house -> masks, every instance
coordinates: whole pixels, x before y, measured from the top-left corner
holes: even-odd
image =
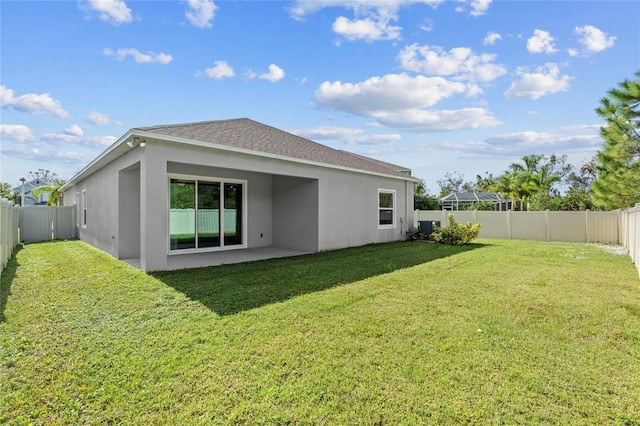
[[[35,205],[47,205],[49,197],[49,193],[44,193],[37,196],[33,196],[33,191],[38,188],[52,186],[53,182],[36,178],[29,180],[24,179],[24,185],[21,181],[21,184],[11,189],[16,195],[16,200],[18,200],[18,205],[32,206]],[[22,203],[23,185],[24,187],[24,205]]]
[[[473,206],[481,202],[490,202],[494,204],[494,209],[497,211],[504,211],[512,209],[513,200],[502,198],[498,193],[478,192],[455,192],[442,197],[438,200],[443,210],[465,210],[472,209]]]
[[[77,205],[78,235],[82,240],[134,265],[145,271],[166,270],[214,265],[316,252],[405,239],[405,231],[414,224],[413,194],[415,179],[406,168],[331,148],[247,118],[133,128],[102,153],[62,187],[65,205]]]

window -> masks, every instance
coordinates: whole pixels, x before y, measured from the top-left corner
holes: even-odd
[[[81,209],[80,192],[76,192],[75,196],[76,214],[76,227],[80,227],[81,223],[82,211]]]
[[[244,244],[243,224],[244,220],[244,197],[246,181],[236,181],[186,177],[170,177],[169,247],[170,251],[185,250],[207,250],[238,247]]]
[[[87,224],[87,190],[83,190],[81,194],[81,220],[80,222],[83,228],[86,228]]]
[[[379,229],[391,228],[395,228],[395,203],[396,193],[394,190],[390,190],[378,189],[378,205]]]

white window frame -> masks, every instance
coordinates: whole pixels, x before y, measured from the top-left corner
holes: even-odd
[[[378,188],[377,196],[376,200],[377,206],[377,215],[378,229],[396,229],[397,227],[396,213],[397,207],[397,190]],[[380,194],[392,194],[392,208],[384,208],[380,207]],[[381,210],[392,210],[392,224],[380,224],[380,214]]]
[[[76,226],[78,229],[81,225],[81,211],[82,213],[81,206],[81,199],[80,192],[76,192],[75,194],[76,214]]]
[[[248,180],[195,175],[169,173],[167,176],[167,194],[168,194],[166,211],[170,213],[171,187],[171,179],[190,180],[196,182],[196,187],[197,188],[197,182],[220,183],[221,187],[221,197],[224,192],[223,189],[225,184],[229,183],[242,185],[242,243],[238,245],[225,246],[223,236],[224,232],[221,233],[220,246],[216,247],[197,248],[197,235],[196,238],[196,248],[173,250],[171,248],[170,221],[170,214],[167,215],[167,226],[166,230],[167,250],[167,255],[179,255],[184,254],[234,250],[247,248],[248,232],[247,226],[248,220]],[[224,214],[221,214],[221,229],[224,230]],[[196,188],[195,202],[196,207],[198,201]],[[196,214],[196,231],[197,229],[197,216]]]
[[[87,214],[88,200],[87,191],[86,189],[81,191],[81,207],[80,211],[81,215],[80,223],[82,228],[85,229],[87,228]]]

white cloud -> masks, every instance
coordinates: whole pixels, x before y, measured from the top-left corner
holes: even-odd
[[[38,147],[31,145],[11,145],[3,144],[0,148],[0,152],[2,155],[12,159],[19,159],[31,161],[41,162],[49,164],[54,160],[59,163],[82,165],[89,163],[94,157],[88,154],[70,151],[68,149],[56,151],[48,148]]]
[[[574,57],[579,55],[579,53],[576,49],[570,48],[567,50],[567,54],[568,52],[569,56]]]
[[[586,150],[596,150],[601,146],[602,141],[598,134],[598,131],[592,131],[587,134],[567,134],[563,131],[540,132],[532,131],[517,132],[497,135],[484,140],[484,146],[480,146],[479,151],[487,152],[497,154],[528,154],[532,152],[564,152],[573,151],[582,153]]]
[[[484,45],[494,45],[496,41],[501,40],[502,40],[502,36],[498,33],[490,31],[487,34],[483,41]]]
[[[466,6],[470,6],[471,10],[468,15],[475,16],[480,16],[484,15],[487,11],[493,0],[456,0],[458,6],[455,7],[455,11],[461,13],[467,13],[468,7]]]
[[[350,145],[380,145],[392,143],[397,141],[401,139],[401,136],[398,134],[376,134],[372,135],[361,135],[350,138],[344,140],[344,142]]]
[[[57,160],[63,163],[74,164],[85,164],[90,162],[94,158],[86,153],[74,152],[65,150],[63,151],[55,151],[46,155],[50,158],[52,157]]]
[[[47,158],[47,156],[42,154],[40,150],[30,145],[12,145],[4,144],[0,146],[0,153],[5,156],[16,157],[14,158],[29,160],[34,160],[41,159],[50,160],[50,157]]]
[[[591,156],[601,148],[602,140],[599,136],[599,129],[595,129],[591,126],[567,126],[569,127],[545,132],[531,131],[524,131],[495,135],[482,140],[463,142],[443,142],[437,143],[432,147],[463,152],[468,156],[479,157],[484,156],[494,159],[498,156],[520,158],[533,152],[576,154],[583,156]]]
[[[531,53],[545,53],[549,54],[557,52],[557,50],[554,46],[554,39],[549,32],[537,29],[534,31],[534,35],[527,40],[527,50]]]
[[[212,21],[215,16],[216,6],[212,0],[187,0],[187,8],[185,15],[192,25],[201,28],[210,28],[212,25]]]
[[[402,68],[410,71],[421,72],[442,76],[454,75],[466,79],[484,81],[491,81],[507,73],[506,69],[500,65],[492,63],[497,57],[493,54],[477,54],[469,48],[463,47],[453,48],[447,52],[438,46],[422,46],[414,44],[404,48],[398,56]]]
[[[422,31],[429,32],[433,31],[434,25],[434,21],[428,18],[426,18],[423,20],[423,24],[419,25],[419,27]]]
[[[171,55],[162,52],[157,54],[153,52],[142,53],[134,48],[118,49],[115,51],[106,47],[103,51],[104,56],[115,56],[117,60],[124,60],[127,56],[131,56],[136,63],[150,63],[169,64],[173,59]]]
[[[401,27],[390,25],[388,19],[380,18],[376,20],[371,18],[351,20],[341,16],[336,19],[332,27],[334,32],[350,41],[362,40],[368,42],[379,40],[395,40],[400,38]]]
[[[133,20],[131,11],[123,0],[88,0],[89,9],[99,13],[99,17],[102,21],[116,25],[118,25],[131,22]]]
[[[339,7],[353,10],[357,13],[362,13],[374,11],[380,11],[384,13],[394,13],[401,7],[410,6],[416,4],[425,4],[435,8],[446,0],[397,0],[385,2],[374,2],[367,0],[297,0],[291,8],[289,8],[290,15],[293,19],[302,20],[308,15],[315,13],[327,7]]]
[[[349,138],[354,137],[363,133],[362,129],[331,126],[318,126],[320,127],[296,130],[291,130],[292,133],[305,138],[313,140],[343,140]]]
[[[49,93],[39,94],[27,94],[16,97],[14,95],[14,91],[0,84],[0,107],[11,106],[17,110],[34,114],[42,114],[46,113],[51,114],[60,118],[69,118],[70,114],[62,108],[60,102],[52,98]]]
[[[112,136],[88,136],[81,134],[79,135],[66,132],[70,129],[65,129],[64,133],[46,133],[41,135],[41,139],[51,144],[66,143],[73,144],[95,148],[102,148],[110,145],[118,139]]]
[[[326,81],[319,86],[315,93],[316,100],[321,107],[346,111],[357,115],[370,116],[381,111],[397,111],[413,108],[433,106],[441,100],[456,94],[462,94],[468,90],[468,86],[462,83],[449,81],[440,77],[410,76],[402,72],[402,74],[391,74],[380,77],[373,77],[357,84]]]
[[[82,136],[84,133],[81,127],[76,124],[75,124],[63,130],[64,134],[74,136]]]
[[[490,114],[488,110],[484,108],[464,108],[457,110],[434,110],[414,109],[398,112],[386,112],[376,114],[376,119],[383,125],[394,128],[414,132],[437,132],[494,127],[502,124],[500,121]]]
[[[591,133],[596,135],[600,134],[600,130],[602,126],[601,124],[584,124],[580,125],[569,125],[560,127],[557,131],[575,133],[582,132]]]
[[[31,132],[28,126],[22,125],[0,124],[0,137],[10,139],[21,143],[25,143],[30,142],[35,140],[35,136]]]
[[[599,52],[604,50],[613,46],[615,41],[617,38],[614,36],[608,36],[608,34],[593,26],[586,25],[584,26],[575,28],[574,33],[580,37],[579,42],[590,52]]]
[[[503,95],[509,99],[520,97],[528,97],[532,99],[537,99],[546,95],[569,90],[569,81],[574,78],[565,74],[561,76],[559,68],[555,63],[549,63],[539,68],[534,72],[527,72],[526,68],[521,68],[517,71],[521,79],[512,83],[510,87]]]
[[[291,131],[292,133],[305,138],[313,140],[338,140],[345,144],[354,145],[375,145],[391,143],[401,139],[401,136],[397,134],[384,134],[364,135],[362,129],[354,128],[337,127],[327,126],[318,127]]]
[[[492,0],[472,0],[470,3],[472,10],[469,15],[476,16],[480,16],[485,14],[489,7],[492,2]]]
[[[219,79],[234,77],[235,73],[232,67],[225,61],[214,61],[214,67],[209,68],[205,69],[204,74],[210,78]]]
[[[118,121],[112,120],[108,115],[98,112],[94,111],[90,111],[85,118],[89,122],[96,125],[110,125],[114,124],[117,125],[121,125],[122,123]]]
[[[471,128],[490,127],[500,124],[485,108],[467,108],[459,110],[444,110],[436,111],[424,109],[434,105],[440,101],[456,94],[467,94],[475,91],[476,86],[449,81],[441,77],[410,76],[406,74],[392,74],[381,77],[374,77],[359,83],[323,82],[316,91],[315,96],[318,105],[325,108],[340,110],[356,115],[375,118],[379,124],[393,128],[417,132],[442,131]]]
[[[276,82],[284,78],[285,74],[284,70],[276,65],[275,64],[271,64],[270,66],[269,64],[269,72],[260,75],[259,78],[273,82]]]
[[[307,16],[327,7],[339,7],[354,11],[353,19],[341,16],[334,21],[332,28],[335,33],[349,41],[355,41],[362,40],[368,42],[379,40],[399,40],[401,28],[390,23],[398,20],[398,11],[401,7],[405,7],[417,4],[426,4],[435,8],[445,0],[400,0],[377,2],[365,0],[316,0],[312,1],[298,0],[289,10],[292,18],[301,21]]]

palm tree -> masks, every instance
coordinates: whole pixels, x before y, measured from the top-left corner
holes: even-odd
[[[517,174],[513,172],[507,172],[500,176],[497,181],[494,188],[496,192],[509,197],[512,203],[511,210],[515,210],[516,201],[518,200],[520,190],[520,186],[519,179]]]
[[[37,188],[32,191],[33,196],[37,198],[41,195],[48,194],[48,198],[47,205],[50,206],[59,205],[62,200],[62,194],[59,189],[65,184],[65,181],[56,179],[51,186],[45,186]]]

